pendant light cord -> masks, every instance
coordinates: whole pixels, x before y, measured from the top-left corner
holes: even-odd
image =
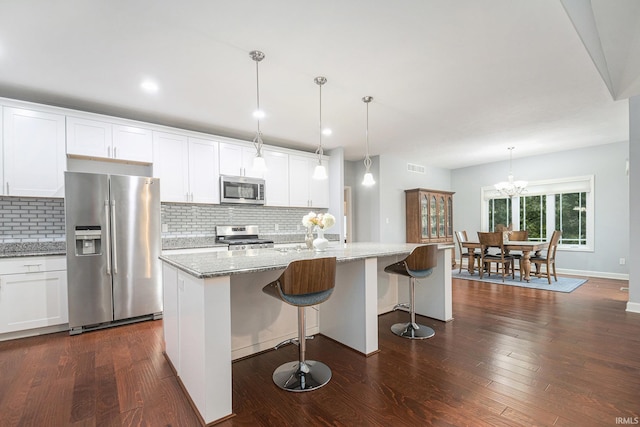
[[[319,142],[318,149],[315,151],[318,155],[318,160],[320,164],[323,155],[322,140],[322,87],[327,81],[326,77],[319,76],[314,79],[315,83],[319,85]]]
[[[362,98],[362,101],[366,103],[366,134],[365,132],[366,138],[366,152],[364,162],[365,168],[368,173],[372,163],[369,154],[369,103],[374,99],[370,96],[366,96]]]

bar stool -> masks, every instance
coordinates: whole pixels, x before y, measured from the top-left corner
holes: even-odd
[[[306,326],[305,307],[319,304],[327,300],[332,293],[335,285],[336,267],[336,258],[332,257],[292,261],[277,280],[270,283],[263,288],[263,292],[298,308],[298,334],[297,343],[299,347],[299,357],[298,361],[287,362],[278,367],[273,374],[273,380],[278,387],[288,391],[300,392],[309,391],[321,387],[330,381],[332,374],[330,368],[323,363],[311,360],[306,360]],[[296,343],[295,339],[285,341],[277,345],[276,349],[281,345],[292,342]]]
[[[410,301],[409,305],[410,323],[399,323],[392,325],[391,329],[393,333],[404,338],[415,339],[424,339],[429,338],[435,335],[435,331],[431,328],[426,326],[417,324],[415,320],[415,282],[416,278],[425,278],[431,275],[434,268],[437,264],[437,244],[418,246],[403,260],[385,267],[384,272],[406,276],[410,277]],[[406,304],[398,304],[394,309],[401,307],[406,307]]]

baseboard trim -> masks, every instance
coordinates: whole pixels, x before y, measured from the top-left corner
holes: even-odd
[[[629,274],[607,272],[593,271],[582,270],[562,269],[558,268],[557,271],[558,274],[565,274],[575,276],[584,276],[596,278],[602,278],[618,280],[629,280]]]
[[[627,302],[626,312],[640,313],[640,303],[631,302]]]
[[[575,276],[584,276],[596,278],[602,278],[618,280],[629,280],[629,273],[617,273],[596,271],[565,269],[558,268],[557,271],[558,274],[565,274]],[[456,260],[458,268],[459,268],[459,260]]]

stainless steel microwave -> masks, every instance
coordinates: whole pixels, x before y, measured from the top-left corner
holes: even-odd
[[[248,177],[220,175],[220,185],[221,203],[232,203],[249,204],[264,205],[265,201],[265,179]]]

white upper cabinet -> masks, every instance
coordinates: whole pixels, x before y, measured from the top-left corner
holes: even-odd
[[[197,203],[220,203],[220,191],[218,165],[218,142],[206,139],[188,137],[189,164],[189,186],[191,194],[191,201]]]
[[[248,146],[225,142],[220,142],[219,147],[220,158],[219,169],[221,175],[242,176],[258,178],[264,178],[264,174],[253,170],[253,160],[257,150],[252,146]]]
[[[152,163],[153,159],[152,150],[153,145],[152,130],[132,126],[116,125],[114,123],[112,132],[113,140],[113,159],[138,162],[143,163]]]
[[[178,202],[211,203],[219,203],[218,156],[218,145],[216,141],[160,132],[153,132],[154,146],[153,176],[160,178],[161,201]]]
[[[263,149],[263,154],[267,170],[264,175],[265,183],[265,204],[269,206],[289,206],[289,154],[267,149]]]
[[[327,208],[329,205],[329,180],[316,180],[312,178],[313,173],[318,161],[317,156],[313,155],[306,156],[302,155],[289,155],[289,194],[290,206],[303,207],[312,207]],[[326,159],[323,159],[323,165],[328,168],[328,163]]]
[[[152,150],[153,144],[152,131],[148,129],[68,116],[67,121],[67,147],[66,151],[68,155],[120,161],[126,161],[144,163],[151,163],[153,159]]]
[[[3,107],[3,153],[1,158],[4,170],[4,178],[0,194],[17,196],[64,197],[64,172],[66,164],[64,145],[65,141],[65,116],[46,112],[20,108]]]

